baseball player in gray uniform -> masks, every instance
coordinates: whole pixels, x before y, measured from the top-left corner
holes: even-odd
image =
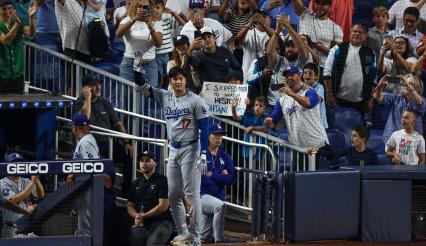
[[[200,245],[201,215],[200,191],[201,175],[213,168],[207,166],[206,157],[206,153],[208,146],[208,117],[207,106],[201,97],[185,89],[186,82],[183,71],[179,67],[174,67],[169,72],[170,83],[172,90],[170,91],[152,87],[136,73],[135,80],[143,94],[156,100],[162,107],[166,122],[168,138],[170,142],[169,151],[169,160],[167,164],[167,171],[169,195],[169,199],[172,216],[178,231],[178,235],[172,240],[172,245]],[[185,195],[186,204],[191,207],[190,214],[190,222],[189,229],[186,223],[185,209],[181,195]]]
[[[44,196],[44,189],[37,176],[32,176],[31,179],[16,176],[9,176],[11,177],[6,177],[0,180],[0,185],[3,197],[18,205],[22,208],[26,210],[30,209],[31,201],[31,195],[36,199],[42,199]],[[1,232],[1,238],[11,238],[16,236],[17,227],[15,223],[23,214],[9,210],[2,206],[2,214],[3,224]],[[25,162],[25,159],[19,154],[15,153],[11,153],[6,157],[5,162]]]
[[[85,114],[81,113],[76,113],[72,115],[71,123],[70,121],[68,126],[72,126],[72,131],[74,135],[78,140],[78,142],[73,155],[73,159],[100,159],[99,149],[97,145],[96,141],[94,137],[90,132],[89,120]],[[90,188],[76,198],[76,204],[75,204],[78,216],[77,228],[76,235],[90,235],[91,230],[90,225],[90,214],[91,194]],[[71,187],[75,177],[74,174],[69,174],[67,177],[67,184]]]

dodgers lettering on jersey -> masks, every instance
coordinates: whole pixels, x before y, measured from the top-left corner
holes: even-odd
[[[203,99],[189,90],[183,97],[176,97],[174,92],[156,88],[152,88],[155,100],[163,107],[163,110],[166,121],[168,139],[175,142],[185,142],[194,140],[199,138],[199,129],[196,121],[208,117],[207,107]]]
[[[76,146],[75,151],[73,155],[73,159],[98,159],[100,158],[99,149],[97,145],[96,141],[92,134],[87,134],[82,138],[80,139]]]

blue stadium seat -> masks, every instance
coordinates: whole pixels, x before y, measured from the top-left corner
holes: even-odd
[[[333,109],[334,113],[334,128],[339,130],[344,134],[346,138],[346,142],[350,141],[351,132],[354,127],[362,126],[364,123],[363,116],[360,111],[354,108],[342,107],[336,107]]]
[[[382,137],[383,135],[383,131],[370,129],[369,133],[370,133],[369,139],[367,145],[367,147],[375,151],[377,155],[384,154],[385,154],[385,144]]]
[[[274,135],[278,136],[277,137],[286,141],[288,141],[288,132],[287,128],[283,128],[281,129],[277,129],[274,133]]]
[[[105,71],[109,72],[118,76],[120,71],[119,67],[115,64],[109,63],[97,63],[99,64],[95,64],[95,66]]]
[[[375,129],[380,130],[384,129],[390,112],[390,108],[379,104],[376,104],[373,109],[372,116],[372,129]]]
[[[122,63],[121,62],[123,58],[124,52],[123,50],[119,49],[112,48],[111,51],[111,55],[103,59],[102,63],[113,63],[118,65]]]
[[[56,44],[48,43],[40,43],[39,45],[46,48],[57,52],[61,52],[61,51]]]
[[[378,161],[377,165],[393,165],[393,164],[390,158],[388,157],[384,154],[382,155],[377,155],[378,159]]]
[[[112,49],[122,51],[124,54],[125,49],[125,45],[124,42],[113,42],[112,44],[111,42],[111,47]]]
[[[317,166],[317,168],[322,169],[326,169],[330,167],[337,166],[344,164],[346,158],[345,158],[348,147],[345,139],[345,135],[339,130],[330,128],[326,130],[326,131],[329,142],[330,148],[331,153],[323,153],[324,156],[321,157]]]

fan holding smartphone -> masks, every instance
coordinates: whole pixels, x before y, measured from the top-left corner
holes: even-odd
[[[152,9],[148,0],[133,0],[128,10],[128,16],[122,20],[117,30],[116,35],[118,37],[123,37],[125,48],[124,56],[120,68],[120,77],[133,81],[147,80],[152,86],[158,86],[158,69],[155,60],[155,47],[161,47],[163,40],[163,35],[160,31],[162,31],[161,22],[153,22],[151,15]]]

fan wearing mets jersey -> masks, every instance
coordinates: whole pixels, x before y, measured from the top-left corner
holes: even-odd
[[[186,82],[183,70],[177,67],[173,67],[169,72],[170,83],[172,90],[168,91],[152,87],[139,76],[135,76],[136,82],[141,93],[154,99],[162,106],[164,115],[166,120],[167,133],[170,144],[169,153],[169,160],[167,166],[167,170],[169,197],[171,213],[177,228],[178,234],[172,241],[172,245],[200,245],[201,215],[200,191],[201,175],[212,169],[212,167],[207,167],[206,156],[208,145],[208,117],[207,106],[201,97],[185,89]],[[189,229],[186,223],[185,209],[182,198],[183,194],[185,197],[186,205],[190,207],[190,222]],[[201,146],[201,153],[200,151],[199,141]]]

